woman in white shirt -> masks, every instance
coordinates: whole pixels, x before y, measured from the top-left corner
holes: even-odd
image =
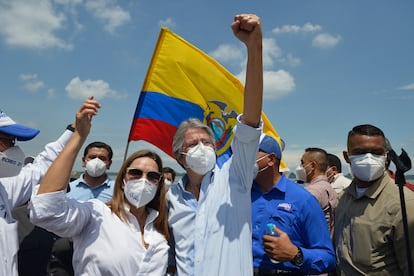
[[[94,199],[84,202],[66,198],[65,191],[75,159],[90,130],[92,116],[96,114],[101,105],[90,97],[77,113],[75,131],[71,139],[46,174],[36,194],[32,197],[30,216],[33,223],[60,236],[73,238],[74,247],[73,263],[75,275],[165,275],[168,259],[168,230],[165,207],[165,197],[161,158],[154,152],[147,150],[143,150],[133,153],[123,164],[117,176],[112,200],[106,204],[98,200]]]

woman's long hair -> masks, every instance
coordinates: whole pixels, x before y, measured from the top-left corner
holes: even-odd
[[[125,210],[124,205],[126,201],[124,193],[124,179],[126,174],[127,168],[131,165],[134,160],[139,158],[146,157],[153,159],[157,163],[158,167],[158,172],[162,173],[163,168],[161,159],[158,154],[152,151],[148,150],[140,150],[132,154],[125,160],[120,169],[116,178],[115,183],[113,195],[111,200],[106,204],[111,208],[112,212],[116,214],[122,221],[127,221],[127,215]],[[165,196],[166,192],[164,186],[164,179],[162,176],[158,184],[158,188],[155,197],[145,206],[156,210],[160,213],[154,222],[154,226],[160,233],[164,235],[167,240],[169,239],[169,234],[167,221],[166,202]]]

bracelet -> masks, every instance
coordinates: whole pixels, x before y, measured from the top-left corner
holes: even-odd
[[[75,128],[71,125],[73,124],[69,124],[66,128],[66,129],[71,131],[74,132],[75,130]]]

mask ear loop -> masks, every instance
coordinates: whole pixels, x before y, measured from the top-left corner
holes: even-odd
[[[256,158],[256,163],[259,162],[271,154],[268,153],[267,154],[257,159]]]
[[[265,158],[270,156],[273,154],[271,153],[265,153],[267,154],[263,156],[257,159],[256,158],[256,163],[259,162]],[[256,173],[259,173],[263,171],[264,171],[270,167],[271,166],[267,165],[265,167],[257,171],[259,172]],[[276,159],[278,159],[277,156]]]
[[[334,178],[335,174],[335,173],[333,169],[332,168],[334,167],[328,167],[325,173],[325,174],[328,179],[328,180],[331,184],[332,182],[330,181],[329,180],[331,177],[333,182]],[[330,170],[332,171],[332,175],[329,176],[328,173],[329,169]]]

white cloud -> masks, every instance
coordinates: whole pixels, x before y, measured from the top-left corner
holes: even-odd
[[[15,46],[24,48],[41,49],[53,48],[54,47],[65,49],[72,49],[72,46],[61,39],[55,33],[61,30],[66,19],[64,15],[55,11],[49,0],[40,0],[36,1],[28,0],[15,0],[13,1],[2,1],[0,4],[0,33],[4,38],[6,43],[11,46]]]
[[[37,74],[20,74],[19,77],[20,79],[23,83],[23,88],[27,91],[31,92],[35,92],[39,90],[44,87],[44,83],[38,78]]]
[[[264,99],[275,99],[280,98],[292,92],[295,88],[295,84],[293,76],[288,72],[284,70],[280,70],[276,71],[263,71],[263,85],[264,93],[263,95]],[[236,77],[244,84],[246,72],[242,70]]]
[[[240,47],[234,45],[226,44],[221,44],[217,49],[210,53],[208,54],[212,57],[222,62],[242,62],[240,61],[244,59],[244,53],[241,49]]]
[[[131,19],[129,12],[124,10],[119,6],[114,5],[112,0],[92,0],[87,2],[86,2],[85,6],[87,10],[91,12],[94,17],[104,22],[104,29],[109,32],[114,33],[117,28],[129,22]]]
[[[313,46],[319,48],[331,48],[336,46],[342,39],[340,35],[337,35],[335,36],[328,33],[322,33],[317,35],[316,35],[313,40],[312,43]]]
[[[78,15],[78,10],[77,8],[81,6],[83,4],[83,0],[53,0],[54,3],[61,5],[64,12],[71,24],[73,24],[74,29],[75,33],[77,31],[82,31],[84,27],[82,23],[79,22]]]
[[[81,4],[83,0],[54,0],[55,3],[67,6],[76,5]]]
[[[282,55],[282,51],[278,45],[277,44],[275,39],[268,38],[264,38],[263,41],[263,64],[264,68],[272,68],[274,65],[274,60]]]
[[[285,57],[281,58],[280,61],[282,63],[293,67],[297,66],[301,64],[301,62],[300,58],[295,57],[290,53]]]
[[[414,83],[410,83],[412,84],[405,85],[401,87],[398,88],[401,90],[414,90]]]
[[[263,82],[264,86],[264,99],[276,99],[286,95],[293,91],[295,88],[295,84],[293,76],[288,72],[284,70],[280,70],[276,71],[264,71],[264,78]]]
[[[263,61],[264,71],[263,75],[264,89],[264,98],[271,99],[275,99],[283,96],[291,92],[295,89],[295,84],[293,76],[285,70],[273,71],[270,69],[274,67],[276,62],[288,64],[293,66],[300,64],[300,60],[294,57],[290,54],[285,57],[282,56],[282,51],[277,44],[275,39],[264,38],[263,41]],[[215,50],[208,54],[220,62],[237,64],[241,71],[236,76],[244,85],[246,72],[245,70],[246,60],[245,54],[241,48],[237,46],[226,44],[221,45]]]
[[[105,98],[120,98],[125,96],[118,92],[110,88],[110,85],[106,82],[102,80],[86,80],[82,81],[79,77],[74,77],[65,88],[68,96],[73,99],[80,99],[84,100],[90,96],[94,96],[95,99],[99,100]]]
[[[309,23],[305,23],[302,27],[302,31],[305,32],[318,32],[322,30],[322,27],[319,25],[314,25],[308,22]]]
[[[209,53],[210,56],[222,63],[228,63],[235,64],[243,70],[246,65],[246,61],[245,50],[238,46],[229,44],[222,44],[215,50]],[[263,38],[263,64],[264,68],[272,68],[278,60],[282,54],[282,51],[277,44],[275,39],[267,38]]]
[[[168,18],[164,20],[160,20],[159,25],[161,27],[166,27],[170,29],[174,29],[176,27],[176,23],[174,22],[172,18],[168,17],[170,18]]]
[[[285,25],[281,27],[277,27],[272,30],[272,32],[276,34],[291,33],[297,33],[301,32],[302,33],[306,33],[317,32],[322,30],[322,27],[319,25],[314,25],[308,22],[309,23],[305,23],[303,26],[295,25]]]
[[[289,148],[282,152],[282,158],[283,160],[289,168],[291,172],[295,173],[296,166],[297,167],[300,163],[300,161],[306,147],[302,148],[304,149],[293,149]]]

